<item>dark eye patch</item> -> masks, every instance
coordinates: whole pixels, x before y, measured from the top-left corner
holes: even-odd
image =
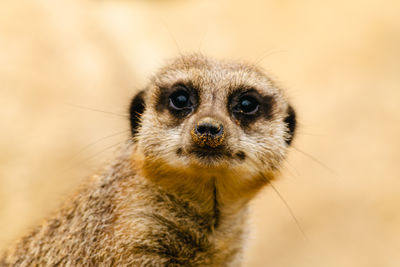
[[[261,115],[262,116],[268,119],[272,116],[271,115],[272,107],[274,103],[273,96],[264,95],[266,96],[261,95],[254,89],[242,89],[242,88],[234,91],[228,98],[228,109],[234,118],[242,124],[240,125],[247,126],[258,119]]]
[[[163,87],[160,88],[160,92],[158,100],[156,104],[156,109],[158,112],[162,112],[167,109],[174,117],[179,118],[183,118],[195,111],[198,105],[198,94],[196,89],[189,83],[183,83],[179,82],[167,88]]]

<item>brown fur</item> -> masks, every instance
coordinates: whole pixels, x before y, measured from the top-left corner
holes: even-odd
[[[197,54],[178,58],[168,64],[155,75],[148,87],[135,98],[132,105],[145,104],[139,110],[141,114],[131,114],[136,120],[131,118],[133,138],[124,144],[118,157],[102,174],[94,176],[92,180],[78,192],[74,198],[49,219],[22,238],[6,251],[0,262],[2,266],[161,266],[238,266],[246,230],[247,204],[262,187],[275,177],[284,158],[293,133],[287,121],[294,122],[294,115],[288,120],[289,105],[282,93],[262,72],[250,65],[211,60]],[[202,158],[195,154],[193,127],[204,117],[211,117],[224,125],[224,135],[212,148],[223,146],[221,156],[216,158],[212,155]],[[260,115],[254,120],[237,118],[230,114],[229,98],[238,90],[256,91],[264,101],[260,106]],[[168,106],[168,97],[178,82],[194,88],[199,100],[191,114],[183,116],[173,115]]]

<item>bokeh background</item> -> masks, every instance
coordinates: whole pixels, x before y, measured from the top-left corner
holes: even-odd
[[[88,176],[103,166],[113,154],[114,147],[128,136],[127,108],[131,96],[146,84],[149,76],[167,59],[180,53],[200,52],[213,57],[246,60],[262,67],[287,91],[297,111],[300,125],[294,145],[282,176],[274,185],[289,205],[299,222],[298,226],[280,197],[270,188],[266,188],[252,204],[251,222],[252,234],[247,246],[244,266],[363,266],[400,266],[400,2],[395,0],[338,0],[332,1],[296,0],[168,0],[112,0],[2,0],[0,7],[0,249],[39,222],[62,202]]]

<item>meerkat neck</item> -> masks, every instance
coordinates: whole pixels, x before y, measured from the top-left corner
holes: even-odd
[[[235,221],[243,219],[243,214],[246,210],[247,204],[249,199],[228,199],[226,195],[227,192],[221,187],[222,183],[217,181],[220,179],[224,179],[226,177],[218,177],[214,176],[207,179],[203,177],[188,177],[179,182],[171,182],[172,177],[162,179],[158,176],[157,182],[151,176],[143,177],[155,186],[160,188],[165,193],[173,196],[181,200],[183,205],[189,205],[197,210],[199,214],[205,214],[213,220],[209,222],[212,229],[224,228],[226,224],[231,224]],[[192,179],[200,179],[203,181],[193,184],[191,183]]]
[[[174,195],[194,207],[202,213],[211,214],[214,218],[216,227],[226,218],[232,219],[237,215],[241,214],[241,211],[246,209],[247,204],[267,181],[262,177],[246,177],[246,173],[226,171],[211,171],[206,169],[185,171],[181,168],[166,167],[165,163],[158,161],[147,161],[141,163],[138,173],[150,183],[161,188],[164,192]],[[137,161],[135,165],[139,165]]]

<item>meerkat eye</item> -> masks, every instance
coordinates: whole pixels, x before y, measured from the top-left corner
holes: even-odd
[[[237,107],[235,108],[237,112],[240,112],[249,115],[255,114],[259,109],[260,105],[258,101],[253,97],[248,95],[247,95],[240,97]]]
[[[186,108],[190,108],[192,104],[191,104],[189,95],[186,91],[182,90],[179,90],[175,92],[169,97],[171,107],[177,110],[181,110]]]

